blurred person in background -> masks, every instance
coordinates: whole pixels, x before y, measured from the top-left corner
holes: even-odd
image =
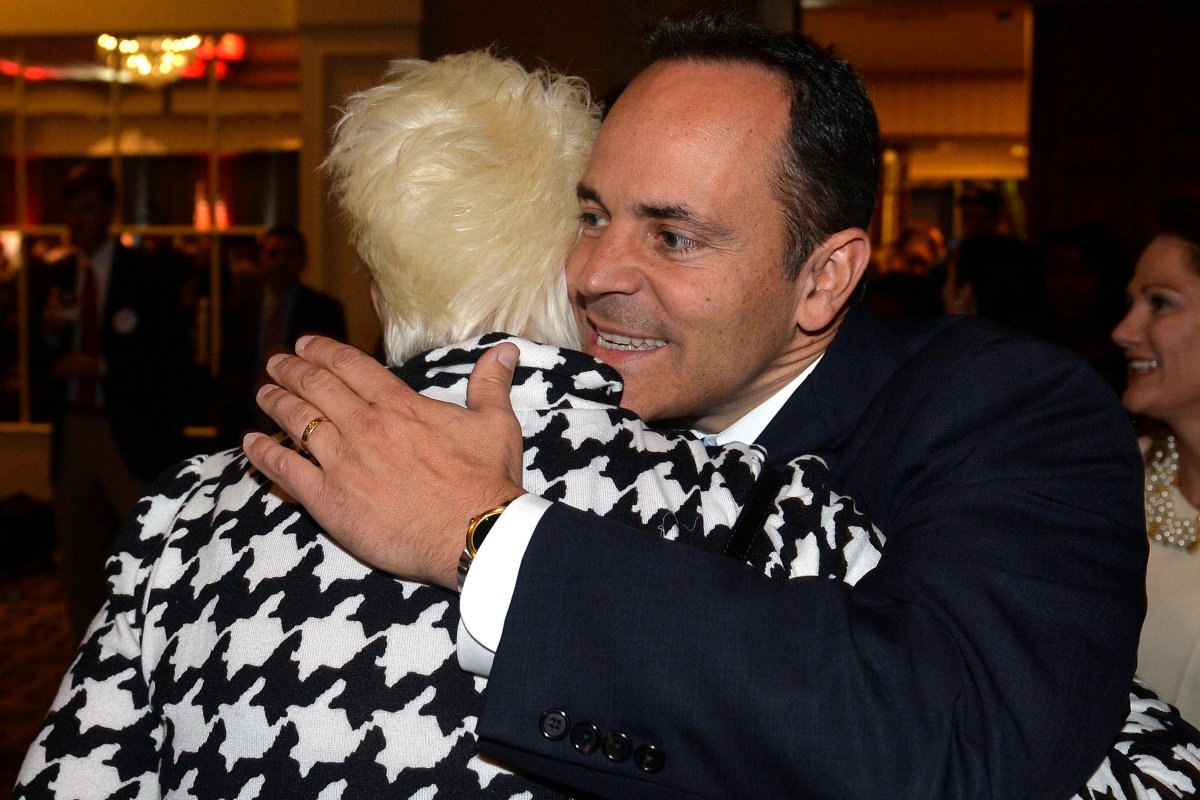
[[[249,429],[275,431],[274,423],[258,410],[253,397],[266,378],[265,363],[274,354],[287,351],[300,335],[316,332],[342,341],[346,336],[346,319],[340,300],[301,283],[300,277],[308,262],[307,244],[304,235],[295,226],[280,224],[270,228],[261,236],[254,270],[242,274],[233,282],[234,288],[223,314],[220,379],[217,395],[218,447],[235,445]]]
[[[1128,384],[1121,398],[1126,409],[1141,419],[1146,435],[1141,440],[1146,462],[1145,504],[1150,551],[1147,573],[1148,612],[1142,630],[1138,655],[1138,674],[1194,724],[1200,722],[1200,449],[1200,199],[1190,198],[1171,203],[1164,211],[1159,231],[1141,255],[1128,288],[1131,308],[1112,333],[1113,339],[1124,351],[1128,367]]]
[[[956,201],[958,216],[958,234],[945,245],[942,256],[933,264],[928,273],[930,281],[936,288],[942,289],[947,280],[950,261],[955,258],[960,247],[965,240],[978,235],[999,235],[1011,233],[1003,194],[995,189],[977,185],[967,185],[959,195]]]
[[[111,176],[82,165],[72,170],[61,190],[70,245],[55,261],[31,264],[31,360],[35,396],[45,403],[54,427],[51,462],[55,532],[61,557],[71,620],[77,635],[81,635],[105,596],[104,565],[118,525],[130,512],[153,478],[181,455],[180,388],[187,360],[186,321],[180,305],[178,274],[139,249],[127,247],[109,232],[116,203],[116,185]]]
[[[926,221],[915,220],[908,223],[892,245],[888,247],[881,263],[873,259],[867,271],[865,297],[866,304],[880,318],[886,319],[937,316],[942,310],[937,286],[930,271],[945,255],[944,237],[937,227]]]
[[[945,239],[940,229],[930,222],[922,220],[913,220],[906,224],[894,243],[888,249],[882,265],[882,272],[887,273],[899,272],[912,274],[927,278],[933,265],[946,255]]]
[[[986,233],[967,237],[950,256],[946,281],[942,288],[944,313],[973,315],[992,320],[1022,331],[1043,333],[1046,315],[1035,250],[1015,237],[1004,234]]]

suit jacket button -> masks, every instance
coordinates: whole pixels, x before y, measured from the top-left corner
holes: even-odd
[[[662,770],[665,765],[665,755],[660,749],[653,745],[647,744],[643,744],[636,748],[634,752],[634,763],[639,770],[646,773],[654,773]]]
[[[629,738],[624,734],[619,732],[609,732],[605,734],[603,741],[603,751],[606,757],[611,761],[615,763],[623,762],[629,758],[631,754],[632,748]]]
[[[589,722],[580,722],[574,726],[571,732],[571,742],[578,752],[585,755],[589,755],[595,752],[600,746],[601,735],[597,726]]]
[[[553,741],[560,740],[566,736],[570,728],[569,718],[561,709],[550,709],[542,713],[540,720],[540,730],[546,738]]]

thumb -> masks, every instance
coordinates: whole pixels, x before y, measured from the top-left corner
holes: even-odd
[[[515,344],[503,343],[486,352],[477,362],[470,375],[467,388],[467,406],[473,410],[481,410],[486,407],[511,408],[509,394],[516,366],[521,353]]]

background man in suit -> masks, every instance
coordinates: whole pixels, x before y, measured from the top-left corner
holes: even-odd
[[[268,229],[260,239],[256,272],[242,277],[235,286],[223,319],[221,374],[217,412],[220,447],[234,446],[246,431],[253,428],[274,430],[274,423],[259,410],[253,400],[256,390],[265,378],[265,362],[273,354],[290,351],[291,344],[304,333],[318,333],[337,339],[345,339],[346,323],[342,304],[335,298],[303,284],[299,279],[307,263],[306,239],[293,225],[279,224]]]
[[[186,327],[175,274],[139,249],[128,248],[109,232],[116,200],[116,188],[111,176],[80,166],[71,173],[61,190],[71,249],[56,262],[34,265],[31,275],[32,307],[41,309],[39,330],[33,337],[33,366],[41,394],[47,399],[55,431],[52,446],[53,510],[71,616],[77,634],[82,634],[105,595],[104,564],[117,525],[128,515],[152,478],[179,457],[182,428],[179,392],[186,364]]]
[[[584,229],[567,267],[568,283],[588,330],[587,351],[618,368],[626,384],[625,405],[652,419],[686,418],[701,432],[765,445],[773,465],[806,450],[827,458],[837,487],[856,497],[889,539],[879,566],[853,588],[806,579],[771,588],[726,559],[690,553],[542,498],[519,494],[520,444],[506,397],[515,353],[501,346],[478,362],[465,409],[429,403],[373,368],[368,357],[325,339],[306,340],[269,370],[286,391],[264,391],[259,402],[295,437],[317,415],[328,417],[309,442],[318,466],[254,434],[243,445],[253,462],[305,504],[326,529],[357,555],[396,574],[454,586],[456,569],[466,573],[461,608],[468,637],[494,654],[479,730],[481,748],[524,769],[609,797],[1067,797],[1094,771],[1125,715],[1143,603],[1144,560],[1139,459],[1128,422],[1093,371],[1041,342],[953,317],[904,331],[887,328],[861,309],[846,310],[870,255],[867,235],[877,178],[878,130],[873,109],[854,71],[801,36],[776,36],[735,21],[703,19],[659,29],[656,62],[636,78],[608,115],[579,189]],[[481,550],[457,557],[469,516],[503,506]],[[575,730],[599,730],[601,748],[579,747]]]

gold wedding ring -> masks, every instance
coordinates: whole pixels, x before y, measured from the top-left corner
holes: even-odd
[[[314,418],[307,424],[302,433],[300,442],[302,451],[309,454],[308,445],[309,439],[311,435],[321,423],[329,420],[323,416],[319,416]]]

